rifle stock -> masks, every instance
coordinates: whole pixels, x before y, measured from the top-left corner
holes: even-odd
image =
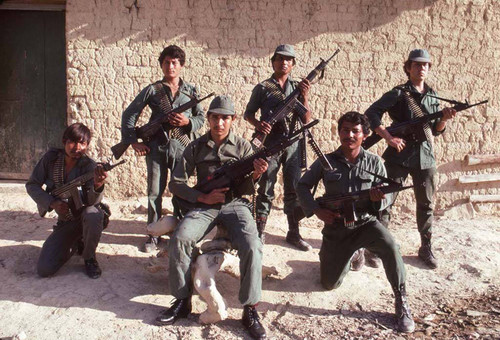
[[[423,136],[421,132],[423,131],[423,124],[439,118],[443,117],[443,109],[435,113],[426,115],[422,117],[416,118],[409,121],[394,124],[386,128],[386,129],[392,136],[402,138],[406,140],[417,141],[423,141]],[[362,145],[363,149],[368,149],[382,139],[376,132],[372,132],[372,134],[366,138]],[[458,103],[451,108],[455,109],[458,112],[468,109],[475,106],[484,104],[488,102],[488,99],[474,104],[469,104],[468,102],[462,103]]]

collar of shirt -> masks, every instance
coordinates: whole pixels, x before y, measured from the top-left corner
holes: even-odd
[[[209,130],[206,134],[200,137],[200,141],[204,143],[211,148],[212,148],[216,147],[215,143],[211,137],[210,131]],[[236,140],[235,136],[232,131],[233,130],[230,130],[228,135],[223,141],[221,145],[221,146],[227,144],[236,145]]]
[[[289,86],[292,86],[293,82],[291,75],[288,75],[287,80],[286,80],[283,88],[281,88],[281,86],[278,81],[274,78],[274,73],[269,79],[273,82],[278,85],[279,88],[283,90],[284,93],[286,93]]]
[[[347,166],[350,162],[347,160],[342,151],[340,147],[339,148],[335,150],[332,154],[335,160],[338,162],[342,163]],[[365,150],[361,147],[355,164],[357,165],[361,163],[365,157]]]

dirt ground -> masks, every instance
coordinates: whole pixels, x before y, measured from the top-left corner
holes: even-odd
[[[318,254],[321,243],[321,225],[316,218],[303,222],[302,235],[315,248],[310,252],[301,252],[291,248],[285,243],[286,219],[281,210],[274,210],[270,218],[264,253],[264,265],[277,267],[279,274],[263,280],[263,296],[258,308],[270,339],[394,339],[417,338],[452,339],[500,339],[499,267],[500,263],[500,218],[493,216],[467,218],[440,217],[436,220],[434,249],[440,263],[437,270],[425,269],[416,256],[420,240],[413,215],[397,216],[390,229],[400,245],[406,267],[409,301],[416,323],[416,331],[411,335],[402,335],[393,331],[393,295],[382,268],[376,269],[365,267],[359,272],[350,272],[341,287],[333,291],[324,291],[319,282]],[[200,325],[197,316],[207,308],[198,295],[193,298],[194,312],[188,319],[181,320],[172,326],[155,326],[154,320],[158,313],[172,301],[169,291],[166,258],[140,252],[139,248],[145,240],[144,231],[145,226],[144,201],[109,201],[113,215],[98,248],[98,259],[103,271],[102,277],[96,280],[89,279],[83,272],[83,260],[76,255],[52,278],[38,278],[34,268],[41,247],[56,219],[38,217],[34,203],[25,193],[22,184],[0,184],[0,290],[0,339],[249,339],[240,322],[242,310],[237,298],[239,280],[219,272],[216,282],[229,307],[229,319],[213,325]]]

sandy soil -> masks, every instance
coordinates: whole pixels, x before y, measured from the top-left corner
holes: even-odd
[[[327,292],[320,286],[318,254],[321,243],[321,224],[314,218],[303,223],[302,233],[315,249],[306,253],[292,249],[285,243],[286,219],[280,210],[274,210],[270,219],[264,252],[264,264],[278,268],[279,274],[263,280],[263,298],[258,308],[270,339],[295,339],[426,338],[500,338],[499,268],[500,264],[500,219],[496,217],[476,217],[472,219],[439,218],[435,225],[435,252],[440,262],[437,271],[423,268],[416,255],[420,241],[413,215],[399,216],[390,228],[400,245],[406,266],[409,301],[417,324],[416,331],[411,337],[393,332],[393,297],[383,269],[364,268],[359,272],[350,272],[339,289]],[[175,325],[160,327],[154,324],[155,316],[173,300],[168,288],[166,258],[143,253],[138,249],[144,241],[145,216],[137,201],[110,202],[113,214],[109,227],[105,231],[98,249],[98,259],[104,272],[100,279],[92,280],[83,273],[83,259],[75,255],[53,278],[37,278],[35,266],[40,249],[56,219],[38,217],[34,202],[25,194],[21,185],[0,185],[0,274],[1,278],[0,309],[0,339],[234,339],[249,339],[240,324],[241,308],[237,299],[239,280],[224,274],[218,273],[217,283],[229,306],[229,319],[213,325],[199,325],[198,316],[207,307],[198,296],[194,297],[194,313],[187,319],[178,321]]]

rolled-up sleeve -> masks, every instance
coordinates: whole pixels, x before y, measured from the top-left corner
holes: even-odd
[[[121,128],[122,138],[122,142],[128,144],[137,143],[138,141],[135,129],[135,125],[137,121],[140,114],[147,104],[149,99],[154,92],[153,86],[150,85],[143,89],[136,97],[123,113],[122,115]]]
[[[323,175],[323,171],[320,161],[316,160],[308,171],[306,171],[299,181],[296,188],[296,193],[298,197],[301,206],[303,210],[306,217],[312,216],[314,211],[320,207],[318,203],[314,198],[311,191],[314,186],[316,186]]]
[[[371,129],[373,130],[380,126],[382,118],[385,112],[386,112],[396,104],[400,95],[400,90],[394,89],[388,92],[387,92],[378,100],[371,105],[365,112],[365,114],[369,120]]]
[[[32,173],[25,186],[28,194],[39,206],[48,211],[51,203],[56,199],[41,188],[45,183],[47,177],[49,164],[48,158],[44,156],[39,161],[36,165]]]
[[[168,186],[170,191],[175,195],[187,201],[193,203],[197,203],[198,197],[203,193],[189,186],[188,183],[189,178],[194,174],[195,167],[195,163],[194,159],[193,154],[194,143],[190,143],[185,149],[181,160],[177,164],[174,169],[172,173],[171,180]]]
[[[256,118],[255,117],[256,112],[260,109],[262,102],[261,104],[261,99],[263,95],[263,87],[259,85],[256,85],[252,91],[252,93],[244,113],[244,119],[248,119],[250,117]]]
[[[189,117],[191,128],[191,133],[198,131],[204,124],[205,122],[205,114],[202,108],[201,103],[198,103],[196,106],[191,109],[191,116]],[[195,87],[193,87],[193,95],[198,99],[198,95]]]

